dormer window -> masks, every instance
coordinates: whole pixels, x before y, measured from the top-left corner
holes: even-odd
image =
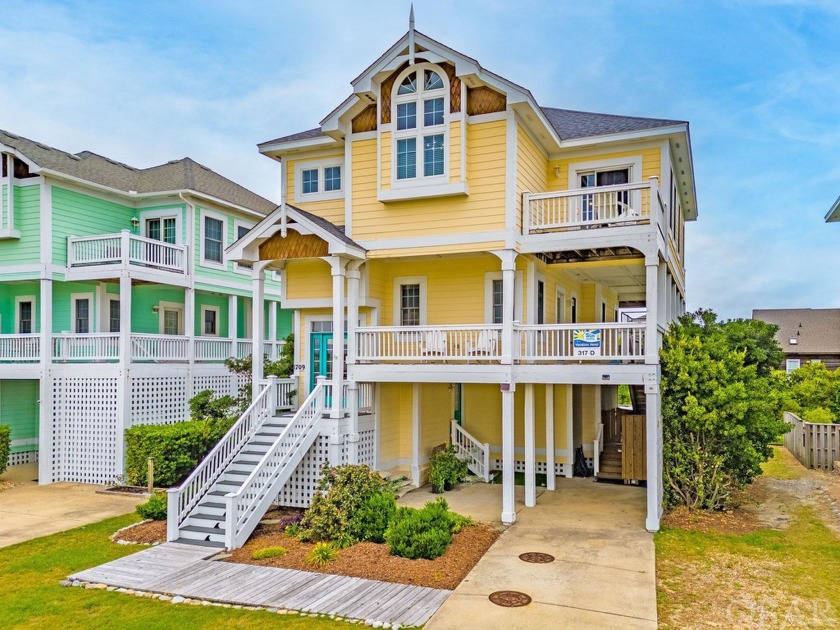
[[[399,80],[394,106],[395,133],[394,168],[396,181],[415,184],[424,179],[444,176],[446,169],[445,151],[446,143],[447,85],[442,72],[434,66],[423,64],[412,69]]]

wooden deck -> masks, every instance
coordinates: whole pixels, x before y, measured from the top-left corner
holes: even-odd
[[[202,600],[336,615],[347,618],[409,626],[421,625],[426,622],[450,595],[450,591],[350,577],[206,560],[218,550],[174,543],[166,543],[70,576],[68,579]]]

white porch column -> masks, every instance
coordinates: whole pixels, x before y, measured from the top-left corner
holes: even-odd
[[[359,313],[360,266],[363,261],[351,261],[348,265],[346,273],[347,283],[347,364],[354,364],[356,360],[356,330],[358,323]],[[348,384],[348,401],[350,420],[349,434],[347,438],[348,442],[348,455],[351,464],[358,464],[359,420],[358,397],[358,383],[352,379]]]
[[[536,503],[535,464],[535,416],[534,383],[527,383],[525,386],[524,419],[524,429],[525,437],[524,441],[525,453],[525,507],[534,507]]]
[[[554,385],[550,383],[545,385],[545,416],[546,426],[545,430],[546,440],[546,471],[547,475],[546,484],[547,491],[552,491],[556,490],[555,463],[554,408]]]
[[[659,313],[658,279],[659,275],[659,271],[658,256],[652,260],[649,257],[646,261],[646,323],[645,346],[645,363],[650,365],[658,363],[658,349],[657,344]]]
[[[412,390],[412,419],[411,470],[412,482],[415,487],[419,487],[421,480],[421,452],[422,448],[421,413],[421,383],[414,382]]]
[[[264,322],[265,282],[264,270],[269,261],[254,262],[252,269],[252,369],[252,394],[254,398],[258,395],[260,388],[259,384],[263,379],[264,375],[263,356]]]
[[[661,401],[659,385],[659,367],[655,374],[646,375],[645,380],[646,402],[646,447],[647,505],[646,530],[653,532],[659,530],[662,511],[663,489],[662,473],[663,469],[662,453],[663,439],[661,413]]]
[[[573,478],[574,458],[574,451],[575,447],[574,440],[574,410],[573,385],[567,383],[566,388],[566,411],[565,409],[566,424],[567,464],[564,470],[564,476],[567,478]]]
[[[236,355],[237,324],[238,297],[232,294],[228,296],[228,320],[227,337],[231,340],[232,356]]]
[[[38,465],[38,476],[39,484],[45,484],[54,482],[52,470],[53,455],[53,444],[52,440],[53,430],[52,390],[53,386],[52,375],[52,283],[51,277],[42,277],[40,282],[40,355],[39,406],[39,422],[38,445],[39,460]]]
[[[513,250],[503,250],[491,252],[501,259],[503,290],[503,314],[501,346],[502,350],[501,364],[512,364],[514,351],[514,330],[513,325],[515,314],[515,278],[517,253]]]
[[[515,384],[501,384],[502,390],[502,510],[501,518],[502,522],[509,525],[514,523],[516,519],[515,504],[515,484],[514,480],[515,460],[514,409],[514,402]]]
[[[131,382],[130,378],[131,352],[131,318],[132,286],[131,275],[127,269],[123,269],[120,274],[119,284],[120,294],[120,322],[119,345],[119,374],[117,398],[118,402],[117,417],[120,429],[117,433],[116,442],[116,457],[115,466],[117,474],[123,474],[125,470],[124,462],[125,448],[125,430],[131,427]]]
[[[345,363],[344,354],[345,291],[346,260],[338,256],[331,256],[329,260],[331,267],[333,283],[333,323],[332,374],[333,393],[330,411],[330,418],[337,419],[343,416],[342,402],[344,378],[344,367]]]

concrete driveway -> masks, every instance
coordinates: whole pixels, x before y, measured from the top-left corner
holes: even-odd
[[[655,629],[657,625],[654,545],[652,535],[645,531],[645,489],[635,487],[597,483],[590,479],[558,479],[556,492],[541,492],[535,508],[524,508],[521,502],[521,488],[517,488],[517,522],[508,528],[425,626],[429,630],[482,628],[527,629],[540,628]],[[444,495],[453,510],[472,515],[477,521],[491,506],[497,520],[501,505],[500,487],[481,484]],[[502,608],[490,602],[487,596],[500,589],[526,592],[532,599],[531,604],[516,608]],[[549,553],[557,559],[547,564],[531,564],[518,559],[525,552]],[[471,514],[470,506],[481,505],[480,514]]]
[[[9,467],[0,478],[0,482],[13,482],[14,486],[0,491],[0,547],[10,545],[131,512],[145,498],[125,496],[96,494],[101,486],[72,483],[61,483],[39,486],[36,481],[38,472],[36,463]]]

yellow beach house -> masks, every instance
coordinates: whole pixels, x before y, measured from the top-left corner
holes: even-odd
[[[526,507],[536,505],[537,475],[544,475],[548,492],[556,489],[555,476],[571,477],[577,448],[597,476],[647,486],[647,529],[658,530],[662,506],[662,440],[658,351],[665,326],[685,311],[684,225],[698,216],[688,122],[543,108],[526,88],[484,69],[478,62],[412,28],[351,82],[351,93],[313,129],[262,143],[258,150],[279,163],[283,203],[227,249],[227,258],[252,268],[253,296],[259,302],[266,278],[280,277],[282,304],[293,311],[300,411],[272,428],[284,436],[243,467],[252,477],[221,488],[210,483],[234,457],[217,454],[170,496],[170,539],[183,538],[201,501],[213,503],[226,547],[238,546],[270,501],[306,506],[322,463],[362,462],[422,485],[432,449],[451,440],[474,473],[489,480],[492,471],[502,471],[501,520],[513,523],[515,473],[524,473]],[[260,401],[271,396],[271,378],[245,419],[246,433],[270,416]],[[619,386],[628,386],[632,405],[618,407]],[[254,308],[253,330],[261,330],[263,308]]]

